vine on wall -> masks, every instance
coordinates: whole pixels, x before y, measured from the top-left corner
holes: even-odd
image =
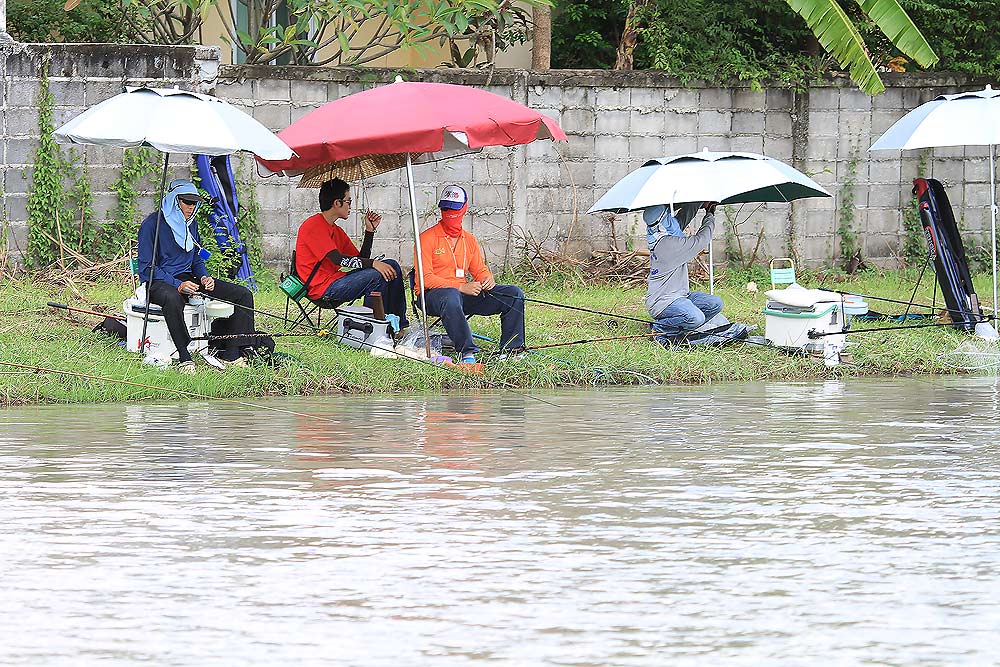
[[[50,61],[47,55],[43,60],[40,74],[39,107],[39,140],[34,159],[34,169],[27,203],[28,223],[28,248],[26,262],[29,267],[41,269],[57,262],[65,267],[80,264],[76,258],[83,255],[92,245],[98,232],[94,218],[93,205],[94,199],[90,183],[86,159],[73,149],[64,152],[54,138],[53,98],[49,89],[48,72]]]
[[[861,159],[857,146],[854,144],[846,165],[846,171],[839,194],[840,200],[838,211],[838,221],[837,232],[840,248],[839,258],[846,266],[860,250],[859,240],[854,227],[856,198],[854,189],[857,181],[857,169]]]
[[[63,205],[62,177],[60,173],[61,151],[53,136],[54,127],[53,114],[53,99],[48,87],[48,71],[50,62],[47,56],[42,63],[38,103],[40,137],[35,156],[31,188],[27,201],[28,227],[28,247],[26,261],[29,267],[42,267],[53,263],[58,256],[58,250],[54,241],[56,228]]]
[[[157,152],[150,147],[124,149],[122,167],[118,178],[111,186],[111,190],[117,194],[117,202],[112,216],[106,220],[100,234],[96,249],[100,257],[110,259],[131,255],[136,242],[139,225],[146,213],[138,209],[138,198],[158,192],[150,179],[160,173],[160,166]]]

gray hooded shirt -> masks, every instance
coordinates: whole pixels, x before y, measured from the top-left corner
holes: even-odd
[[[691,236],[681,236],[667,235],[661,236],[650,250],[650,270],[646,300],[646,305],[649,313],[655,320],[673,301],[689,296],[689,286],[688,263],[710,244],[714,228],[714,214],[706,212],[701,227],[697,233]]]

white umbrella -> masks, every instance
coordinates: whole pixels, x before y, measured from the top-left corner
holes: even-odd
[[[176,89],[133,87],[92,107],[55,130],[54,135],[62,143],[99,145],[126,148],[140,146],[150,146],[164,153],[160,198],[164,196],[169,155],[174,152],[215,155],[226,155],[245,150],[267,159],[289,159],[295,154],[284,142],[262,124],[230,104],[213,96]],[[150,271],[150,283],[154,271],[162,211],[158,208]],[[146,336],[149,308],[145,308],[139,349],[142,350]]]
[[[703,152],[652,159],[620,180],[592,206],[588,212],[608,211],[619,213],[638,210],[656,205],[670,205],[689,202],[716,202],[724,204],[766,202],[787,202],[806,197],[830,197],[829,193],[809,177],[781,161],[757,153],[729,152],[716,152],[705,149]],[[714,264],[711,243],[709,249],[710,290],[714,293]]]
[[[98,104],[72,119],[54,132],[60,142],[121,147],[151,146],[164,153],[188,153],[214,155],[226,155],[245,150],[266,159],[290,159],[294,153],[287,145],[265,126],[234,106],[213,96],[176,89],[131,88]]]
[[[620,213],[642,209],[653,205],[709,201],[725,204],[756,202],[786,202],[805,197],[830,197],[829,193],[809,177],[779,160],[755,153],[729,152],[713,152],[706,149],[704,152],[652,159],[620,180],[592,206],[588,212],[609,211]]]
[[[988,145],[990,149],[991,218],[992,275],[993,281],[993,314],[997,314],[998,293],[996,243],[997,206],[995,192],[994,145],[1000,143],[1000,91],[988,86],[983,90],[955,94],[943,95],[914,109],[898,120],[870,147],[869,151],[882,150],[901,150],[937,147],[976,145]]]

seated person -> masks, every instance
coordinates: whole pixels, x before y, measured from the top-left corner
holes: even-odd
[[[461,226],[468,207],[467,192],[459,186],[449,185],[444,189],[439,205],[442,217],[437,224],[420,234],[421,251],[426,307],[429,315],[440,316],[461,362],[474,363],[478,351],[466,315],[501,315],[500,350],[515,351],[524,347],[524,293],[519,287],[508,285],[497,285],[483,258],[478,240]],[[414,293],[419,296],[419,282]]]
[[[381,221],[381,216],[371,211],[366,212],[362,247],[360,252],[347,234],[336,222],[349,218],[352,202],[349,186],[345,181],[337,178],[322,183],[319,193],[320,212],[306,219],[299,228],[296,243],[296,274],[306,283],[309,299],[334,305],[353,301],[361,296],[365,297],[365,305],[370,307],[370,293],[381,292],[385,312],[399,316],[400,331],[408,326],[406,315],[406,301],[401,268],[395,260],[374,260],[370,258],[374,234]]]
[[[647,229],[647,241],[650,252],[650,269],[646,302],[647,309],[654,320],[651,332],[664,334],[656,338],[662,345],[682,341],[686,335],[699,328],[722,310],[723,302],[718,296],[689,291],[688,263],[709,246],[714,228],[715,202],[682,204],[675,214],[666,206],[658,205],[644,209],[643,216]],[[704,209],[705,213],[700,230],[692,236],[686,236],[683,230],[700,209]]]
[[[212,328],[217,335],[252,333],[254,329],[253,295],[248,288],[208,276],[204,261],[200,255],[201,241],[195,215],[202,200],[195,185],[187,180],[180,179],[171,181],[161,204],[162,220],[158,212],[151,213],[140,225],[138,235],[138,278],[147,285],[148,301],[161,306],[165,322],[172,340],[177,348],[180,373],[192,373],[196,370],[188,348],[191,341],[183,311],[189,297],[200,291],[209,297],[215,297],[235,304],[234,314],[229,317],[227,326]],[[228,339],[222,352],[216,356],[228,364],[245,365],[239,339]],[[152,284],[148,286],[153,255],[154,235],[156,236],[156,258]],[[158,220],[160,229],[156,235]]]

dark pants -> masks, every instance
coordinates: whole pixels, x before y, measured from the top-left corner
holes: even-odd
[[[458,353],[476,353],[479,349],[473,339],[466,315],[482,315],[486,316],[500,314],[501,318],[501,333],[500,348],[505,350],[518,349],[524,347],[524,293],[519,287],[508,285],[497,285],[489,292],[484,291],[478,296],[463,295],[457,288],[438,288],[428,289],[425,296],[428,314],[441,317],[442,322]]]
[[[172,340],[177,348],[180,362],[192,360],[188,349],[191,339],[184,318],[183,310],[188,301],[187,297],[181,294],[171,284],[161,281],[154,281],[149,291],[149,300],[153,303],[161,306],[166,324]],[[228,318],[217,320],[213,323],[212,334],[223,335],[250,333],[254,332],[253,303],[253,294],[245,287],[216,279],[214,288],[210,293],[202,287],[199,294],[209,297],[214,297],[237,304],[233,315]],[[224,340],[224,351],[218,355],[229,362],[241,356],[241,352],[238,339]],[[192,274],[182,274],[175,277],[181,280],[188,280],[198,283]]]
[[[366,297],[363,304],[371,308],[370,295],[373,291],[381,293],[385,312],[398,315],[401,329],[409,326],[406,315],[406,299],[401,268],[395,260],[382,260],[390,265],[396,270],[396,278],[387,282],[375,268],[353,270],[331,283],[324,293],[322,300],[334,305],[353,301],[362,296]]]

